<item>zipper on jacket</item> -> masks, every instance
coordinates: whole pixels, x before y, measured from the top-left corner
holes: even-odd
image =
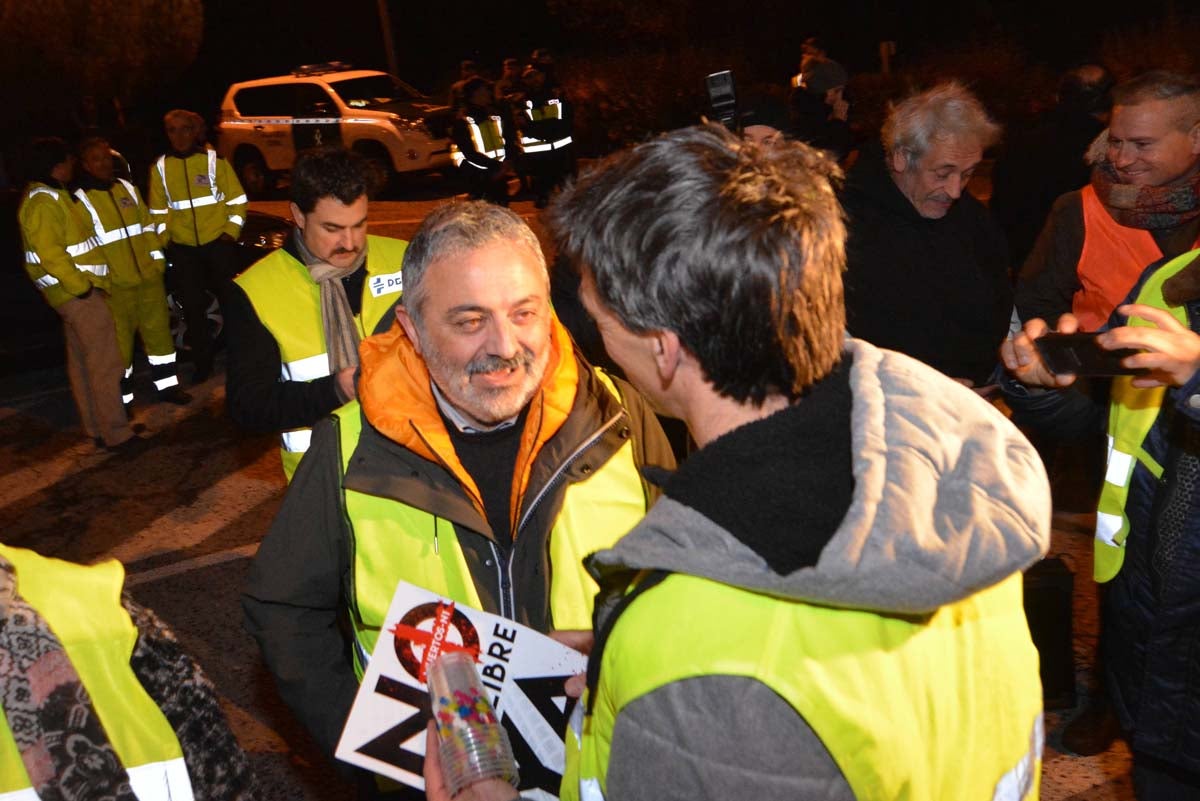
[[[510,550],[507,565],[501,557],[500,551],[494,540],[488,539],[489,546],[492,552],[496,567],[498,584],[498,595],[500,603],[500,616],[510,619],[515,619],[515,597],[511,580],[512,558],[515,548]]]
[[[198,225],[193,198],[190,187],[190,178],[188,174],[186,163],[188,157],[181,158],[185,180],[185,188],[187,192],[189,201],[189,209],[191,213],[193,228],[196,241],[196,247],[202,246],[198,231]],[[166,179],[164,174],[164,183],[165,185]]]
[[[590,449],[604,434],[621,420],[625,413],[622,411],[607,421],[595,432],[562,461],[548,480],[529,505],[517,528],[518,535],[528,522],[539,504],[550,491],[555,487],[565,471],[586,451]]]
[[[489,545],[496,568],[497,578],[497,594],[500,606],[500,616],[515,620],[515,596],[511,579],[512,555],[516,548],[510,548],[508,560],[502,559],[500,550],[493,538],[484,537]],[[430,444],[419,428],[409,420],[409,424],[411,429],[433,455],[437,463],[445,470],[453,476],[453,472],[434,448]],[[434,544],[436,553],[438,548],[437,541],[437,518],[435,514]]]
[[[141,270],[141,266],[134,247],[132,239],[128,234],[127,226],[123,215],[110,187],[106,192],[114,208],[121,223],[124,234],[122,238],[126,241],[130,251],[133,262],[139,278],[144,279],[145,277]]]

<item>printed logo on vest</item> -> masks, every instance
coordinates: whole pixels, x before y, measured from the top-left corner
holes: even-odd
[[[132,198],[126,197],[121,197],[118,201],[119,206],[122,208],[132,208],[136,206]]]
[[[202,187],[209,187],[210,185],[209,177],[205,174],[198,174],[194,176],[194,181],[195,185]]]
[[[383,274],[372,276],[369,284],[371,293],[373,297],[378,297],[389,294],[397,293],[402,291],[402,271],[389,274]]]

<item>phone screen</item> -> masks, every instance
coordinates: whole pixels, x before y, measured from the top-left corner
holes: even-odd
[[[1073,374],[1083,376],[1103,376],[1136,375],[1145,373],[1145,369],[1124,367],[1121,363],[1123,359],[1141,352],[1134,349],[1104,350],[1096,341],[1097,332],[1071,334],[1048,333],[1035,340],[1035,345],[1047,367],[1056,374]]]

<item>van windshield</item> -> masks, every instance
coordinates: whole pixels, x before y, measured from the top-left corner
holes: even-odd
[[[386,75],[375,75],[328,82],[347,106],[352,108],[379,109],[400,103],[411,103],[430,102],[427,97],[394,76]]]

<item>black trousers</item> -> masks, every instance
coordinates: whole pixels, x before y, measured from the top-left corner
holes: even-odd
[[[207,312],[210,301],[207,292],[211,292],[219,302],[224,298],[228,285],[237,270],[233,242],[218,239],[196,247],[172,243],[168,249],[169,268],[166,275],[168,289],[182,305],[185,326],[184,343],[191,353],[191,358],[197,371],[209,372],[213,359],[213,343]]]
[[[574,158],[572,150],[569,146],[554,150],[525,154],[521,163],[522,170],[530,179],[531,189],[539,200],[544,201],[548,199],[551,193],[571,175],[574,169]]]
[[[1194,801],[1200,797],[1200,775],[1134,750],[1133,755],[1133,769],[1132,773],[1135,795],[1138,801]]]
[[[502,170],[502,163],[498,162],[486,169],[464,161],[458,170],[472,199],[483,199],[495,204],[508,206],[508,174]]]

